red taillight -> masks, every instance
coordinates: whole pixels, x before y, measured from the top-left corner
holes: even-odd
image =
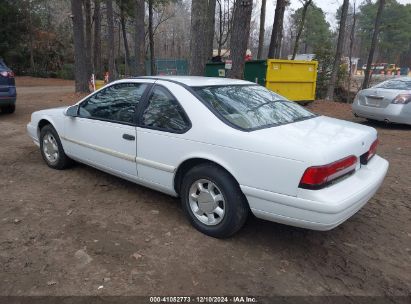
[[[300,183],[299,187],[309,189],[319,189],[325,186],[330,182],[335,179],[347,174],[351,172],[355,169],[357,162],[357,157],[353,155],[340,160],[327,165],[321,166],[316,166],[307,168],[302,177]]]
[[[376,154],[377,148],[379,142],[378,139],[374,141],[372,145],[371,145],[367,155],[367,162]]]
[[[409,104],[407,103],[411,102],[411,94],[399,94],[393,99],[391,103],[394,104]]]
[[[1,73],[0,71],[0,75],[4,77],[14,78],[13,77],[15,76],[13,72],[11,71],[2,71]]]

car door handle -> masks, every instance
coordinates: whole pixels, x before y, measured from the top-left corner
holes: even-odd
[[[123,134],[123,139],[131,141],[134,141],[135,140],[135,136],[128,134]]]

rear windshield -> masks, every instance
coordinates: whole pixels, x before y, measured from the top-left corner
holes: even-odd
[[[201,98],[206,105],[219,117],[228,124],[247,131],[294,122],[314,117],[314,114],[295,103],[261,86],[255,85],[229,85],[225,86],[192,87],[193,89]]]
[[[411,90],[411,79],[398,79],[394,80],[389,80],[376,85],[375,88],[391,89],[402,90]]]

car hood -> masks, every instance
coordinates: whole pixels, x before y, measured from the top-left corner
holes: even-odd
[[[42,115],[46,114],[49,115],[55,116],[56,115],[64,115],[65,110],[69,107],[67,106],[62,106],[60,107],[59,107],[47,109],[42,110],[34,112],[33,114]]]
[[[376,130],[370,127],[347,121],[332,118],[324,116],[318,116],[307,120],[259,130],[248,133],[249,141],[248,141],[256,152],[312,163],[320,165],[330,163],[348,156],[353,155],[359,156],[367,152],[377,136]]]

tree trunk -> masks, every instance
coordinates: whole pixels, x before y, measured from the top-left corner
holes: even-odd
[[[332,70],[327,90],[326,100],[333,100],[334,96],[334,91],[335,87],[340,66],[341,59],[344,40],[345,39],[346,23],[348,11],[349,4],[349,0],[344,0],[342,7],[340,22],[339,29],[338,39],[337,43],[335,56]]]
[[[120,7],[120,19],[124,44],[125,54],[125,74],[128,75],[128,71],[130,66],[130,54],[127,36],[126,24],[126,20],[124,12],[124,8],[122,4]]]
[[[252,12],[253,2],[252,0],[236,0],[234,9],[233,24],[230,43],[230,48],[232,63],[232,69],[227,71],[227,77],[232,78],[242,79],[244,73],[245,57],[247,49],[250,31],[250,24]]]
[[[299,41],[303,30],[306,16],[307,10],[309,6],[312,2],[312,0],[305,0],[305,2],[303,6],[302,14],[300,24],[297,33],[294,46],[293,52],[291,60],[294,60],[298,50],[299,45]]]
[[[215,18],[216,4],[216,0],[208,0],[208,7],[207,11],[208,15],[207,24],[207,45],[206,50],[207,50],[205,54],[206,58],[205,57],[206,62],[213,57],[213,45],[215,26]]]
[[[92,50],[92,30],[91,9],[91,0],[83,0],[85,15],[85,46],[86,66],[87,74],[90,79],[92,72],[92,56],[91,58]]]
[[[280,58],[281,54],[282,44],[283,35],[284,19],[285,11],[286,7],[288,4],[287,0],[282,0],[283,2],[279,9],[278,14],[278,27],[276,43],[274,46],[274,58]]]
[[[101,58],[101,18],[100,13],[101,15],[101,4],[100,0],[95,0],[94,13],[93,20],[94,18],[94,45],[93,58],[94,72],[96,76],[96,78],[98,78],[102,77]]]
[[[27,12],[28,16],[27,21],[28,21],[27,28],[29,35],[29,42],[30,62],[30,71],[31,73],[35,73],[35,68],[34,53],[33,38],[34,30],[33,32],[32,15],[32,8],[31,1],[28,1],[28,8]]]
[[[280,56],[281,45],[282,43],[284,16],[285,10],[287,4],[286,0],[277,0],[274,19],[271,38],[270,43],[268,55],[268,58],[279,58]]]
[[[219,8],[219,34],[217,44],[218,51],[216,55],[221,56],[223,36],[223,30],[224,26],[223,21],[224,23],[223,16],[223,7],[221,3],[222,0],[220,0],[219,2],[218,0]]]
[[[119,24],[118,27],[118,35],[117,39],[118,43],[116,46],[117,46],[117,54],[115,58],[116,58],[115,62],[116,74],[117,74],[119,78],[121,74],[120,67],[121,63],[122,65],[121,58],[121,34],[122,36],[121,29],[121,24]]]
[[[74,49],[75,63],[74,71],[75,75],[75,92],[88,92],[88,79],[86,67],[86,59],[84,51],[85,46],[84,41],[84,23],[83,18],[82,5],[81,0],[71,0],[71,7],[73,18]]]
[[[207,1],[201,0],[192,0],[191,17],[191,28],[190,51],[189,65],[190,71],[190,75],[203,76],[205,68],[206,61],[207,43],[207,39],[204,39],[204,33],[206,33],[207,23],[207,8],[208,6]]]
[[[352,69],[352,56],[354,44],[355,35],[356,21],[357,16],[356,15],[356,3],[354,2],[353,12],[353,16],[352,27],[350,33],[349,52],[349,65],[350,63],[349,71],[347,89],[347,95],[346,102],[349,103],[351,102],[351,89]]]
[[[136,0],[135,7],[135,47],[134,51],[135,59],[135,68],[136,76],[140,76],[145,74],[145,26],[144,22],[145,16],[145,0]]]
[[[258,47],[257,56],[258,59],[262,59],[262,54],[264,46],[265,25],[266,5],[266,0],[262,0],[261,4],[260,17],[259,39]]]
[[[378,37],[380,24],[381,22],[382,14],[385,2],[385,0],[379,0],[378,10],[377,13],[375,21],[374,30],[373,34],[369,53],[367,63],[366,72],[365,70],[364,80],[362,85],[362,89],[364,89],[368,88],[370,79],[370,72],[373,59]]]
[[[113,7],[112,0],[106,0],[107,19],[108,29],[108,42],[107,46],[108,52],[108,63],[109,81],[113,81],[117,78],[115,66],[115,53],[114,32],[114,26]]]
[[[148,0],[149,8],[149,23],[148,28],[149,34],[149,38],[150,58],[150,63],[151,75],[156,75],[155,58],[155,48],[154,39],[153,20],[153,15],[154,11],[153,4],[153,0]]]

